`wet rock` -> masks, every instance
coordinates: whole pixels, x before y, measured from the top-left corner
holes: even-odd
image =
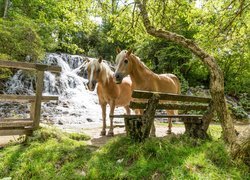
[[[58,122],[59,125],[63,125],[63,123],[60,119]]]
[[[69,114],[69,112],[67,111],[65,111],[61,113],[65,114]]]
[[[69,108],[69,105],[67,103],[63,103],[63,107]]]
[[[89,122],[95,122],[90,118],[85,119]]]
[[[86,109],[86,106],[82,105],[81,107],[85,109]]]

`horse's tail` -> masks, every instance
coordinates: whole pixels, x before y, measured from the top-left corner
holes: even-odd
[[[178,78],[178,77],[173,78],[176,79],[175,82],[178,87],[178,89],[177,94],[181,94],[181,84],[179,79]]]
[[[177,94],[181,94],[181,85],[180,81],[178,77],[174,75],[174,77],[172,78],[174,81],[177,87]],[[177,115],[178,115],[178,110],[174,110],[174,114]]]
[[[177,87],[177,92],[175,93],[180,94],[181,94],[181,84],[179,79],[176,75],[169,73],[167,74],[166,75],[172,79]],[[178,115],[178,110],[174,110],[174,114],[177,115]]]
[[[181,94],[181,85],[180,81],[176,75],[169,73],[165,75],[169,77],[174,81],[174,82],[177,87],[177,92],[175,93],[180,94]]]

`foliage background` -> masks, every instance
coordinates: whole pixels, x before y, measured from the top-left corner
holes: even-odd
[[[154,38],[147,34],[141,21],[138,10],[132,0],[87,0],[83,1],[77,0],[73,1],[61,0],[52,1],[48,0],[0,0],[0,59],[19,61],[37,61],[42,60],[45,52],[63,52],[75,54],[84,54],[90,56],[96,57],[101,55],[106,59],[114,62],[116,54],[114,48],[119,47],[124,49],[132,48],[137,55],[154,71],[158,73],[176,73],[180,78],[183,85],[183,92],[187,91],[190,87],[200,86],[209,87],[209,73],[202,63],[187,50],[173,43]],[[175,32],[195,41],[200,46],[209,53],[215,57],[224,73],[225,79],[225,87],[226,93],[237,98],[244,92],[249,100],[250,88],[250,10],[250,3],[247,1],[216,0],[200,1],[191,1],[181,0],[179,1],[167,0],[160,1],[148,0],[148,9],[151,22],[157,27]],[[10,71],[5,69],[1,69],[0,81],[3,81],[11,75]],[[7,16],[3,18],[5,3],[8,2],[7,11]]]

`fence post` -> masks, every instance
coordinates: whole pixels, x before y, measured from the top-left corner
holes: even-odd
[[[46,70],[47,66],[48,65],[44,65],[38,64],[40,65],[36,65],[37,72],[36,77],[36,94],[35,103],[34,116],[34,129],[38,129],[40,121],[41,111],[41,104],[43,88],[44,80],[44,71]]]
[[[30,112],[30,118],[33,122],[34,124],[34,118],[35,120],[34,116],[35,112],[34,114],[35,110],[35,101],[31,101]]]

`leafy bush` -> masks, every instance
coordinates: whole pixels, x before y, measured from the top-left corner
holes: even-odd
[[[31,21],[30,19],[19,15],[16,15],[10,20],[0,18],[0,52],[4,54],[6,54],[10,57],[9,60],[13,60],[14,59],[20,61],[26,61],[24,60],[34,61],[38,60],[43,55],[44,51],[42,47],[42,42],[38,34],[37,33],[37,28],[36,24]]]
[[[248,118],[248,114],[247,113],[242,106],[230,106],[230,110],[231,109],[233,114],[236,118],[237,119],[244,119]]]
[[[244,93],[240,95],[239,98],[239,105],[241,105],[244,110],[248,112],[250,112],[250,99],[249,94],[245,93]]]

